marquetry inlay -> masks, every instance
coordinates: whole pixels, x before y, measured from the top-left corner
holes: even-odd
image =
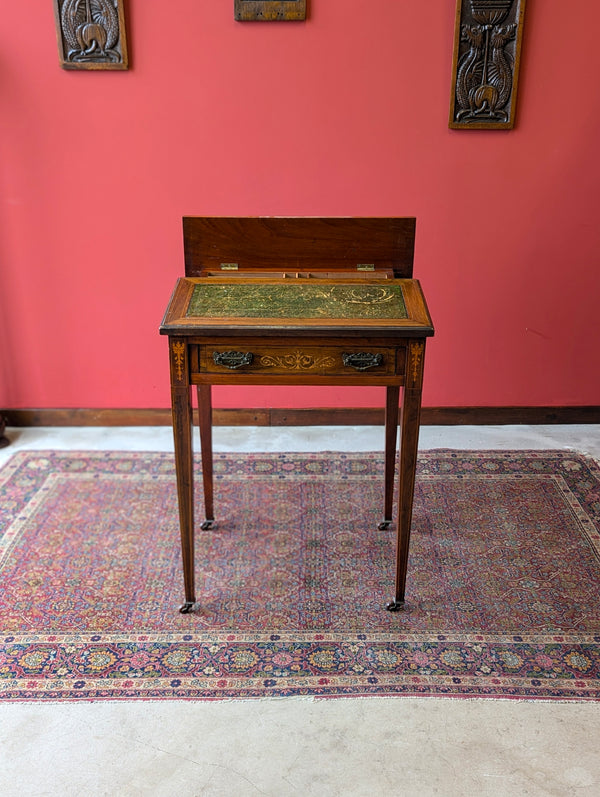
[[[413,383],[418,383],[420,372],[422,365],[422,361],[424,350],[424,343],[421,341],[414,341],[411,345],[410,362],[412,379]]]
[[[260,364],[264,367],[273,367],[291,370],[297,370],[306,371],[325,368],[332,368],[335,364],[334,358],[329,356],[316,357],[298,350],[281,356],[265,355],[260,359]]]
[[[185,354],[186,346],[182,341],[172,343],[173,360],[177,376],[178,381],[183,381],[183,372],[185,360]]]

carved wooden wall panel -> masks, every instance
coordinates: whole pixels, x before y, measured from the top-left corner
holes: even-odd
[[[123,0],[54,0],[55,15],[60,61],[62,67],[68,69],[86,69],[91,70],[128,69],[128,59],[124,15]]]
[[[514,126],[525,0],[457,0],[457,5],[452,76],[452,94],[449,127],[456,129],[509,129]]]
[[[234,0],[234,19],[241,21],[285,21],[304,20],[306,16],[306,0]]]

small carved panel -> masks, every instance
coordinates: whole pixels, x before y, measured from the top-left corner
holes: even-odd
[[[306,0],[234,0],[234,16],[236,20],[243,21],[287,21],[304,20],[306,16]]]
[[[510,129],[514,127],[519,66],[525,4],[525,0],[457,0],[457,4],[452,79],[452,94],[449,127],[455,129]]]
[[[56,27],[61,67],[68,69],[106,70],[123,70],[128,68],[128,59],[124,15],[123,0],[54,0]]]

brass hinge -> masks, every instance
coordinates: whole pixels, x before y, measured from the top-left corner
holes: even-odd
[[[370,264],[366,263],[367,264],[357,264],[357,270],[360,271],[373,271],[376,269],[375,268],[374,264]]]
[[[238,263],[221,263],[220,266],[221,270],[238,270]]]

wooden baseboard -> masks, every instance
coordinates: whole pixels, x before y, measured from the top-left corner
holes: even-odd
[[[423,407],[421,419],[423,425],[443,425],[572,424],[600,424],[600,406],[563,406],[559,407]],[[213,424],[220,426],[259,426],[384,425],[384,408],[324,408],[292,409],[269,408],[265,409],[213,409]],[[0,416],[6,420],[7,426],[24,427],[49,426],[162,426],[171,424],[171,411],[166,409],[12,409],[0,410]]]

